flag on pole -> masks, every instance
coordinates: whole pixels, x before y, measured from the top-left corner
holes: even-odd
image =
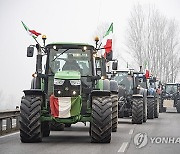
[[[113,23],[111,23],[111,24],[103,38],[102,42],[103,48],[104,46],[104,51],[102,53],[105,58],[107,58],[107,56],[112,56],[112,42],[113,28]]]
[[[148,64],[147,59],[144,63],[145,69],[145,76],[147,80],[150,76],[150,73],[148,69]]]
[[[34,30],[30,30],[21,20],[23,27],[24,25],[25,30],[27,31],[29,35],[33,37],[35,39],[40,35],[42,34],[37,32]]]

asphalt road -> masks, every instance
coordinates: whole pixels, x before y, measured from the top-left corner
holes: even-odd
[[[161,113],[159,119],[149,120],[145,123],[141,125],[132,125],[130,119],[119,119],[118,131],[112,134],[112,140],[110,144],[96,144],[90,143],[90,140],[88,131],[88,127],[80,123],[74,125],[70,128],[66,128],[66,130],[58,132],[52,131],[49,138],[43,138],[43,143],[21,143],[19,139],[19,132],[12,134],[0,137],[0,154],[116,154],[120,153],[135,154],[157,154],[161,153],[166,154],[180,154],[180,114],[176,113],[176,110],[169,110],[168,113]],[[142,138],[135,139],[136,146],[134,143],[134,138],[138,133],[145,134]]]

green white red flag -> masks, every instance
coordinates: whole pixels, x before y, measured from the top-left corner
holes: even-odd
[[[105,58],[109,55],[107,54],[111,54],[112,52],[112,44],[113,30],[113,23],[111,23],[111,24],[103,38],[102,42],[103,48],[104,46],[104,51],[102,53]]]
[[[79,97],[56,97],[53,95],[50,96],[50,101],[51,115],[56,118],[68,118],[74,116],[79,115],[81,110],[81,100],[80,102]]]
[[[34,31],[36,30],[31,30],[21,21],[23,26],[30,36],[32,36],[35,40],[40,34],[41,36],[41,33]]]

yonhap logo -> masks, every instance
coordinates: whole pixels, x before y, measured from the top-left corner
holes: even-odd
[[[180,137],[162,137],[158,136],[156,137],[149,137],[149,143],[152,144],[180,144]],[[136,147],[137,148],[141,148],[147,145],[148,143],[148,137],[147,133],[139,133],[135,135],[134,138],[134,143]]]
[[[136,147],[137,148],[141,148],[147,145],[148,141],[148,137],[146,133],[139,133],[135,135],[134,138],[134,143]]]

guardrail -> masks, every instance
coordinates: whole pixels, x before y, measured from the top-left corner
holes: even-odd
[[[14,131],[19,130],[19,121],[20,111],[18,110],[15,110],[11,111],[6,111],[0,112],[0,135],[5,135],[3,134],[9,133]]]

